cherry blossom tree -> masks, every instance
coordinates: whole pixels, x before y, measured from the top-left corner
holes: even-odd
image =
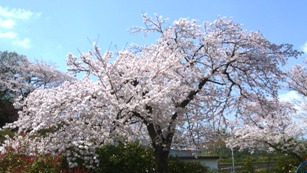
[[[253,149],[262,147],[279,151],[291,155],[301,161],[303,161],[302,155],[305,151],[307,147],[304,138],[306,131],[305,129],[306,125],[305,121],[306,119],[306,104],[304,98],[301,100],[289,100],[289,102],[282,102],[277,100],[266,102],[261,102],[243,103],[241,116],[237,117],[236,121],[233,125],[232,135],[231,135],[227,142],[229,147],[233,148],[237,147],[241,149]],[[307,97],[307,72],[305,64],[298,64],[286,72],[287,80],[287,88],[291,91],[296,91],[300,96]]]
[[[287,102],[280,102],[277,100],[272,100],[267,102],[262,102],[246,103],[241,106],[242,115],[245,115],[237,118],[229,138],[228,137],[227,143],[228,147],[233,148],[245,149],[249,149],[252,151],[255,149],[263,149],[269,151],[276,151],[291,155],[299,161],[303,161],[302,153],[304,153],[307,147],[305,141],[301,139],[306,134],[303,126],[300,125],[301,122],[294,120],[297,115],[297,111],[291,103]]]
[[[289,78],[288,82],[289,86],[289,89],[296,91],[303,96],[307,97],[307,68],[306,70],[307,59],[305,59],[304,64],[300,65],[300,64],[295,65],[291,70],[289,70],[287,74],[288,74]]]
[[[1,124],[2,127],[6,122],[11,122],[17,119],[17,110],[13,108],[13,103],[16,98],[20,97],[24,97],[37,88],[46,88],[55,87],[67,80],[72,80],[73,78],[66,74],[58,70],[53,66],[43,62],[39,62],[33,63],[29,62],[27,58],[14,52],[0,52],[0,103],[1,101],[0,111],[1,117],[5,119]]]
[[[301,118],[305,120],[306,119],[307,103],[306,99],[307,97],[307,59],[306,59],[300,64],[296,64],[294,67],[287,71],[287,86],[286,86],[290,91],[294,91],[298,96],[298,98],[294,100],[293,100],[298,108],[301,110],[301,114],[303,114]]]
[[[166,172],[169,152],[174,140],[180,139],[177,134],[188,136],[187,140],[197,142],[194,137],[199,135],[199,141],[212,131],[206,127],[206,121],[212,121],[218,125],[226,122],[225,117],[239,113],[238,106],[248,100],[263,100],[267,97],[273,98],[277,96],[280,81],[283,77],[283,73],[279,66],[286,64],[287,57],[295,57],[300,54],[288,44],[275,45],[258,32],[246,31],[238,24],[224,18],[219,18],[213,22],[205,22],[199,26],[196,21],[183,18],[175,21],[171,24],[161,17],[157,16],[153,18],[143,14],[144,27],[136,27],[132,29],[132,33],[142,33],[146,35],[152,32],[159,37],[153,45],[136,46],[113,53],[109,51],[102,52],[98,46],[94,44],[93,49],[86,53],[81,53],[80,58],[72,54],[68,54],[67,63],[72,72],[85,74],[85,78],[79,81],[67,82],[56,88],[34,90],[23,102],[18,104],[22,109],[19,120],[7,127],[19,127],[20,132],[26,131],[33,141],[30,145],[37,150],[52,152],[62,152],[67,155],[70,165],[74,167],[76,158],[80,157],[84,159],[89,166],[94,166],[98,159],[95,155],[89,158],[89,154],[94,153],[95,148],[118,139],[133,140],[137,139],[151,143],[155,153],[157,172]],[[48,129],[53,132],[35,137],[42,129]],[[96,80],[89,80],[95,77]]]
[[[46,63],[42,61],[38,61],[34,63],[29,62],[27,58],[14,52],[9,52],[5,51],[0,53],[1,62],[0,67],[1,91],[2,97],[8,96],[6,97],[14,98],[20,96],[20,95],[25,96],[30,92],[37,88],[46,88],[53,87],[57,86],[67,80],[72,80],[73,78],[66,74],[58,70],[56,70],[55,66]]]

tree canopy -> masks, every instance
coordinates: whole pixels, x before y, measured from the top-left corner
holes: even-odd
[[[25,56],[17,54],[16,52],[11,52],[5,51],[0,53],[0,120],[0,128],[6,123],[16,121],[18,116],[17,111],[13,106],[13,102],[17,99],[21,99],[27,96],[31,92],[38,88],[48,88],[55,87],[67,80],[73,80],[73,78],[66,74],[58,70],[53,66],[41,61],[42,62],[31,63]]]
[[[114,53],[108,50],[103,53],[95,43],[89,52],[81,53],[79,58],[72,54],[68,55],[67,62],[70,71],[77,73],[82,72],[86,74],[82,80],[67,82],[57,87],[46,89],[37,89],[24,100],[18,103],[21,111],[19,120],[6,127],[19,127],[19,132],[28,132],[26,139],[31,141],[30,148],[46,152],[65,152],[72,167],[76,164],[75,157],[84,158],[89,167],[94,166],[99,161],[95,156],[95,148],[118,139],[125,140],[140,140],[151,144],[154,150],[156,159],[156,172],[163,172],[167,171],[167,162],[169,151],[174,141],[184,144],[193,144],[197,146],[195,137],[199,142],[212,132],[211,128],[206,128],[207,123],[212,122],[218,125],[227,124],[227,117],[231,115],[243,116],[239,106],[243,103],[258,102],[264,102],[268,99],[277,98],[280,81],[284,78],[284,74],[280,67],[286,63],[288,58],[296,57],[301,54],[289,44],[278,45],[271,42],[258,32],[244,30],[241,25],[225,18],[219,18],[212,22],[205,22],[201,26],[194,20],[183,18],[175,21],[171,24],[159,16],[151,17],[143,15],[144,27],[134,27],[131,32],[148,34],[152,32],[158,35],[156,42],[150,45],[137,45]],[[51,133],[39,136],[33,135],[44,129],[50,129]],[[92,75],[96,77],[97,81],[91,80]],[[90,153],[94,157],[87,157]]]

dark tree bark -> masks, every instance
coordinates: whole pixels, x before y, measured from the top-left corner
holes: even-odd
[[[18,118],[18,110],[15,109],[11,102],[3,100],[0,100],[0,128],[1,128],[7,123],[11,123],[17,120]]]
[[[157,173],[166,173],[168,170],[168,163],[169,149],[165,148],[162,146],[156,146],[154,149],[154,150],[156,161],[155,169]]]
[[[139,113],[134,112],[134,115],[142,119],[147,128],[149,135],[152,141],[152,146],[154,150],[156,162],[155,169],[157,173],[167,173],[168,171],[168,158],[173,138],[175,131],[176,126],[175,122],[178,116],[178,113],[176,112],[172,115],[171,120],[169,123],[168,127],[163,132],[160,126],[151,122],[151,123],[147,122]],[[186,99],[184,99],[181,103],[177,104],[177,107],[184,108],[193,100],[195,95],[199,92],[208,81],[208,78],[204,78],[199,82],[198,87],[196,90],[192,90],[188,95]],[[145,108],[147,109],[149,113],[152,113],[152,109],[149,105]]]
[[[166,134],[163,135],[160,126],[156,126],[152,123],[148,123],[150,124],[147,124],[147,129],[149,133],[149,135],[152,141],[152,148],[153,146],[156,161],[155,164],[155,169],[157,173],[167,173],[168,171],[168,160],[170,149],[171,146],[174,133],[175,132],[170,131]]]

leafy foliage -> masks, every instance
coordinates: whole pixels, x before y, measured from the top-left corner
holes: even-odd
[[[255,173],[255,169],[252,164],[252,161],[250,157],[246,157],[248,158],[246,159],[243,165],[243,170],[245,170],[241,173]]]
[[[100,173],[132,173],[130,172],[139,173],[155,173],[155,157],[152,148],[140,144],[136,142],[126,143],[119,142],[114,145],[112,144],[108,144],[97,150],[97,152],[100,158],[100,165],[94,169],[88,170],[88,169],[79,167],[75,168],[69,168],[66,158],[59,155],[55,156],[47,155],[38,155],[32,156],[21,154],[23,149],[21,148],[17,151],[12,149],[5,153],[0,155],[0,173],[4,172],[25,173],[68,173],[72,172],[77,173],[95,172]],[[169,162],[169,169],[168,173],[188,173],[192,172],[197,173],[205,173],[209,170],[196,162],[185,162],[181,161],[177,158],[171,158]]]
[[[13,131],[9,129],[2,129],[4,130],[0,130],[0,145],[4,142],[6,138],[4,137],[7,136],[7,135],[12,138],[15,134],[16,132]]]
[[[0,159],[1,169],[0,167],[0,172],[10,172],[19,173],[17,172],[24,173],[42,173],[40,172],[49,173],[58,173],[60,169],[60,164],[61,162],[59,157],[52,157],[47,155],[43,156],[28,156],[23,154],[19,154],[12,151],[10,151],[4,154],[1,154]]]
[[[271,171],[273,172],[284,173],[295,172],[296,168],[299,166],[300,162],[296,159],[291,156],[284,155],[278,159],[277,162],[276,167],[275,165]]]
[[[119,172],[126,173],[134,172],[136,173],[155,172],[155,161],[154,152],[152,148],[144,146],[136,142],[126,143],[119,142],[114,145],[109,144],[104,146],[97,151],[100,158],[100,162],[99,166],[95,171],[102,173],[110,173],[114,172],[115,173]],[[168,172],[171,173],[191,173],[189,172],[198,173],[203,173],[208,172],[208,169],[197,162],[184,162],[176,158],[171,157],[168,164],[169,169]]]
[[[142,146],[138,143],[131,142],[127,144],[120,142],[114,145],[108,144],[97,150],[100,160],[99,168],[97,172],[106,173],[110,173],[115,172],[113,173],[121,172],[123,173],[136,172],[140,173],[144,172],[154,172],[155,159],[153,154],[153,150],[151,148]]]
[[[91,172],[87,169],[81,168],[80,167],[74,168],[68,168],[67,164],[66,163],[65,157],[58,155],[53,156],[49,154],[45,154],[43,155],[38,153],[30,155],[26,153],[25,149],[22,145],[17,148],[11,146],[6,148],[6,152],[2,154],[0,154],[0,173],[5,173],[9,172],[16,173],[87,173]]]
[[[169,173],[192,173],[190,172],[197,173],[208,173],[210,172],[208,168],[203,166],[198,162],[190,161],[192,162],[186,162],[182,161],[178,158],[172,158],[172,156],[169,160],[169,162],[168,169]]]

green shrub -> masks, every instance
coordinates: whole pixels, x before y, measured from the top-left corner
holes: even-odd
[[[55,157],[49,156],[29,156],[21,154],[15,153],[10,151],[5,154],[0,155],[0,163],[1,167],[0,168],[0,172],[7,173],[7,172],[18,173],[18,172],[23,173],[57,173],[59,170],[60,161]]]
[[[104,173],[119,173],[117,172],[125,173],[134,172],[139,173],[146,172],[151,173],[149,172],[154,172],[155,160],[154,162],[153,151],[150,147],[145,147],[136,142],[126,144],[124,143],[118,143],[114,145],[108,144],[97,150],[99,157],[100,162],[99,166],[96,170],[96,172]]]
[[[103,173],[119,173],[117,172],[126,173],[151,173],[155,172],[155,161],[153,149],[149,147],[143,146],[136,142],[126,144],[124,143],[118,143],[115,145],[106,145],[96,151],[99,155],[100,162],[99,166],[96,170],[96,172]],[[207,168],[203,167],[200,163],[196,162],[184,162],[176,158],[169,158],[169,173],[204,173],[209,172]]]
[[[3,143],[6,138],[4,137],[7,135],[11,137],[13,137],[15,134],[15,132],[9,129],[4,129],[0,130],[0,145]]]
[[[155,161],[153,149],[147,146],[144,146],[136,142],[128,143],[120,143],[120,142],[114,145],[105,145],[97,150],[100,162],[98,167],[92,170],[88,170],[82,167],[74,168],[68,168],[68,164],[64,156],[38,155],[32,156],[24,155],[21,147],[18,151],[12,149],[4,154],[0,154],[0,173],[48,173],[87,173],[91,172],[104,173],[155,173]],[[209,172],[207,168],[203,167],[199,162],[184,162],[176,158],[169,158],[169,173],[205,173]]]
[[[27,173],[55,173],[59,172],[60,168],[60,163],[61,161],[56,159],[60,159],[59,158],[50,156],[47,155],[47,156],[36,157],[34,161],[24,172]]]
[[[0,155],[0,166],[1,164],[0,171],[1,173],[12,172],[20,172],[28,167],[28,165],[32,164],[33,161],[32,158],[26,157],[28,158],[18,155],[17,155],[11,152],[8,152],[8,153]]]
[[[290,156],[282,156],[284,157],[280,157],[277,161],[277,164],[272,168],[271,172],[278,173],[276,172],[280,173],[284,173],[295,172],[296,168],[298,167],[300,163],[294,158]]]
[[[81,168],[69,168],[63,167],[63,162],[65,159],[61,156],[42,155],[30,156],[22,154],[19,154],[18,151],[9,150],[8,152],[4,154],[0,154],[0,173],[89,173],[89,171],[85,169]]]
[[[178,159],[179,158],[170,157],[169,160],[169,173],[208,173],[209,171],[207,167],[202,166],[199,162],[191,161],[185,162]]]
[[[249,157],[248,157],[244,160],[242,169],[243,169],[242,173],[255,173],[255,169],[252,163],[252,159]]]

